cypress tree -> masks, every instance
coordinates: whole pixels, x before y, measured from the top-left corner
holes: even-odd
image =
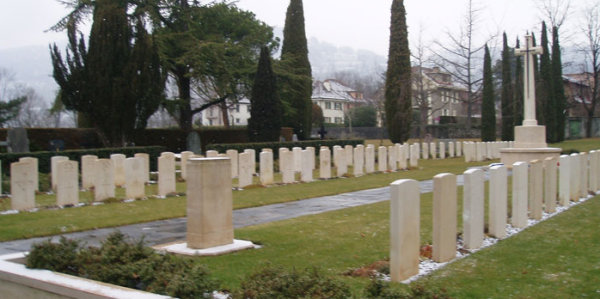
[[[122,146],[132,140],[135,129],[145,127],[147,119],[155,112],[162,98],[164,79],[160,71],[158,52],[143,25],[139,23],[134,36],[127,14],[127,2],[115,0],[98,0],[93,3],[93,22],[89,38],[89,46],[87,50],[82,36],[78,42],[74,22],[68,25],[69,47],[65,63],[55,45],[51,50],[55,80],[61,88],[61,100],[67,109],[76,111],[98,131],[105,146]],[[134,47],[132,40],[139,44]]]
[[[394,143],[402,143],[409,139],[412,118],[411,73],[410,54],[406,21],[406,13],[403,0],[395,0],[392,2],[391,13],[390,39],[388,59],[388,66],[386,75],[385,96],[385,105],[386,121],[390,139]]]
[[[545,124],[544,113],[543,108],[544,104],[541,90],[543,89],[543,86],[540,74],[540,64],[537,56],[534,56],[533,62],[534,66],[534,72],[536,91],[536,119],[540,125]],[[532,37],[533,45],[531,46],[537,46],[536,38],[534,33],[532,33]]]
[[[553,142],[557,139],[555,138],[556,128],[556,120],[552,79],[552,71],[551,54],[549,50],[549,43],[546,24],[543,21],[542,26],[541,44],[543,51],[542,55],[540,57],[540,89],[536,90],[537,96],[541,105],[540,110],[543,114],[543,117],[546,128],[546,138],[548,142]]]
[[[552,63],[552,74],[553,78],[552,82],[555,110],[555,133],[553,142],[559,142],[564,141],[565,137],[566,113],[565,115],[566,105],[566,99],[562,76],[562,64],[561,51],[559,41],[558,27],[553,28]]]
[[[503,141],[510,141],[514,140],[514,110],[513,106],[514,100],[513,84],[512,79],[511,56],[511,51],[508,45],[506,33],[503,33],[503,40],[502,63],[502,85],[501,98],[502,120],[501,137]]]
[[[523,68],[523,64],[521,56],[516,56],[515,61],[515,69],[514,92],[514,126],[521,126],[523,121],[524,106],[524,93]],[[520,48],[520,41],[517,37],[516,44],[516,48]]]
[[[272,68],[270,53],[268,47],[262,47],[259,62],[252,89],[251,97],[250,118],[248,121],[248,127],[249,139],[254,142],[273,141],[277,141],[280,135],[282,119],[282,107],[277,88],[276,77]]]
[[[482,118],[481,135],[482,141],[496,141],[496,123],[494,99],[495,99],[494,92],[494,85],[492,67],[490,54],[488,46],[485,46],[484,63],[482,102]]]
[[[306,139],[310,137],[312,112],[312,72],[310,63],[308,57],[308,49],[305,31],[305,24],[302,0],[291,0],[287,10],[286,18],[283,35],[284,37],[282,48],[281,61],[288,74],[282,77],[282,85],[281,93],[282,97],[293,110],[285,116],[289,126],[293,127],[295,132],[300,139]]]
[[[87,113],[94,125],[100,129],[105,144],[117,146],[123,144],[125,140],[122,116],[132,117],[127,106],[130,102],[127,92],[129,83],[124,76],[130,56],[131,49],[130,44],[131,34],[127,14],[127,5],[120,1],[98,0],[94,11],[93,22],[89,39],[89,47],[86,64],[91,94],[91,109]]]

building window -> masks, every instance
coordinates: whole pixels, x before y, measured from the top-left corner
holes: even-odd
[[[341,117],[335,117],[335,123],[338,124],[344,123],[343,122],[343,121]]]
[[[334,107],[335,110],[342,110],[342,104],[340,103],[334,103],[335,106]]]
[[[213,120],[211,119],[209,119],[209,125],[212,126],[213,124]]]
[[[325,109],[331,109],[331,102],[325,102]]]
[[[331,118],[329,117],[324,117],[324,123],[331,123]]]
[[[240,119],[238,118],[236,118],[235,121],[236,124],[239,124],[240,123]]]
[[[443,109],[442,112],[442,116],[449,116],[449,110],[447,109]]]
[[[235,109],[235,111],[239,113],[240,111],[240,105],[238,104],[236,104]]]

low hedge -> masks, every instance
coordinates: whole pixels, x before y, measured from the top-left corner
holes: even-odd
[[[310,147],[315,147],[317,156],[318,155],[318,151],[321,146],[327,146],[332,150],[335,145],[343,146],[350,145],[355,146],[357,145],[364,144],[364,139],[354,139],[350,140],[313,140],[289,142],[271,142],[249,143],[215,144],[207,145],[207,150],[214,150],[224,154],[228,150],[236,150],[240,153],[247,149],[255,149],[257,156],[263,148],[269,148],[273,150],[274,160],[278,159],[278,149],[283,147],[291,149],[294,147],[299,147],[303,148]]]
[[[65,156],[74,161],[81,161],[81,156],[88,155],[95,155],[101,158],[110,158],[110,154],[123,154],[128,157],[132,157],[137,153],[146,153],[150,155],[150,167],[153,171],[157,169],[157,158],[163,152],[167,150],[162,146],[149,146],[147,147],[136,147],[114,148],[89,149],[81,150],[70,150],[58,152],[51,152],[47,151],[26,153],[4,153],[0,154],[0,160],[2,164],[2,169],[3,173],[9,173],[11,163],[16,162],[22,157],[32,157],[38,159],[38,171],[42,173],[49,173],[51,168],[51,157],[56,156]]]

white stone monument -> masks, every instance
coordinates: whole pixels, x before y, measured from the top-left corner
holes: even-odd
[[[56,195],[57,205],[62,206],[71,205],[75,205],[79,202],[78,165],[78,161],[62,161],[57,163],[56,168],[58,176],[57,179]]]
[[[89,189],[94,186],[96,167],[95,169],[96,164],[95,163],[98,158],[96,155],[85,155],[81,157],[81,166],[82,188],[85,189]]]
[[[539,126],[536,117],[536,106],[534,66],[535,55],[544,53],[542,47],[533,47],[533,38],[530,34],[525,37],[525,46],[514,51],[517,56],[524,56],[524,84],[523,88],[524,94],[524,118],[522,126],[516,126],[514,134],[515,138],[514,148],[505,148],[500,150],[501,154],[501,161],[504,165],[511,166],[516,162],[520,161],[543,160],[548,157],[554,157],[558,159],[561,152],[561,148],[548,148],[546,141],[546,130],[545,126]]]
[[[390,219],[390,271],[392,282],[400,282],[413,276],[419,273],[420,239],[420,195],[418,182],[414,180],[398,180],[391,184],[390,188],[391,194]]]

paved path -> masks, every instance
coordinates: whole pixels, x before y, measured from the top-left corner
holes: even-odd
[[[389,187],[378,188],[308,199],[285,203],[235,210],[233,212],[234,227],[237,228],[315,214],[385,201],[390,199]],[[117,227],[121,232],[135,239],[144,238],[148,245],[163,244],[185,239],[186,233],[186,218],[171,219],[151,222]],[[63,235],[70,239],[78,239],[89,245],[97,245],[109,234],[115,231],[115,228],[107,228],[67,234]],[[4,242],[0,243],[0,255],[28,251],[32,244],[46,240],[50,237],[37,238]],[[420,181],[420,189],[421,193],[433,192],[433,180]],[[459,185],[463,185],[463,178],[460,174],[456,180]],[[53,239],[59,239],[56,235]]]

